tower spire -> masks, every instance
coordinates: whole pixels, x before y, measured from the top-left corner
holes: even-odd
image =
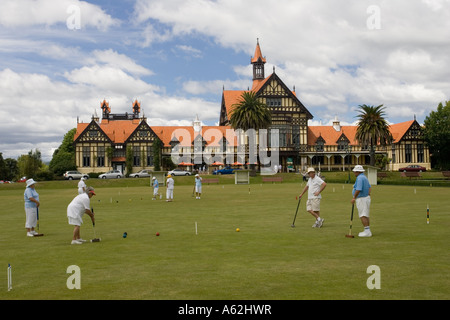
[[[264,70],[264,65],[266,62],[266,58],[262,56],[261,50],[259,42],[259,38],[257,38],[257,42],[255,51],[254,55],[251,59],[251,63],[253,66],[253,87],[255,87],[260,80],[264,80],[265,79]]]

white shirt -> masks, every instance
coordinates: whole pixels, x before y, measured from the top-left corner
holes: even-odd
[[[86,184],[85,184],[84,180],[80,180],[78,184],[78,193],[81,194],[85,192],[86,191],[82,189],[85,188],[86,188]]]
[[[90,201],[89,197],[87,193],[82,193],[84,194],[77,195],[71,202],[68,206],[67,209],[67,215],[68,217],[77,218],[81,218],[85,212],[86,209],[90,209]]]
[[[319,191],[321,186],[324,182],[321,178],[316,175],[315,176],[314,178],[309,178],[307,183],[308,189],[308,199],[321,199],[321,195],[320,193],[317,197],[313,194]]]
[[[169,190],[173,190],[174,188],[174,180],[172,178],[168,178],[167,181],[167,189]]]

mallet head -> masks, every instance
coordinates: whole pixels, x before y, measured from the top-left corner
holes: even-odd
[[[95,238],[89,241],[93,242],[91,243],[95,242],[99,242],[102,240],[99,238]]]
[[[345,237],[350,238],[354,238],[354,236],[352,235],[345,235]]]

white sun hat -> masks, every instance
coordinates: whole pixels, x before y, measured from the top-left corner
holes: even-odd
[[[31,179],[26,180],[26,187],[28,187],[32,185],[36,184],[36,180],[35,182],[34,179],[30,178]]]
[[[307,173],[314,172],[315,172],[315,169],[311,167],[310,166],[307,170]]]
[[[356,165],[353,170],[353,172],[365,172],[364,168],[360,165]]]

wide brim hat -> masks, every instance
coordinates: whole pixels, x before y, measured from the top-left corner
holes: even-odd
[[[356,165],[352,171],[355,172],[365,172],[364,168],[360,165]]]
[[[315,172],[315,169],[311,167],[310,166],[307,170],[307,173],[314,172]]]
[[[38,182],[34,181],[35,180],[31,178],[27,180],[26,181],[26,187],[28,187],[37,183]]]

